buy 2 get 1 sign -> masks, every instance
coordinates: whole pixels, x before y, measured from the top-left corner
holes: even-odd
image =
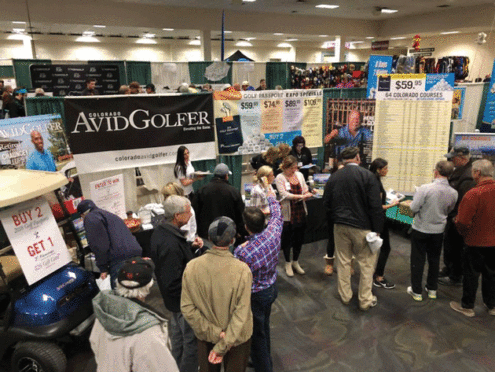
[[[48,203],[42,196],[41,197],[17,204],[5,210],[0,212],[0,220],[10,241],[28,283],[30,285],[42,279],[55,271],[70,262],[70,256],[65,243],[54,218]]]

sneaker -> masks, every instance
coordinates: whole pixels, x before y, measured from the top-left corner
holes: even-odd
[[[474,317],[475,315],[475,313],[473,309],[469,309],[463,308],[461,303],[453,301],[450,302],[450,307],[454,310],[468,317]]]
[[[438,283],[442,285],[449,286],[462,286],[462,281],[458,280],[460,281],[453,280],[449,277],[438,278]]]
[[[430,290],[426,287],[425,286],[425,290],[428,294],[428,298],[432,299],[436,299],[437,297],[437,291],[435,290]]]
[[[380,281],[379,281],[376,279],[373,280],[373,285],[376,287],[388,289],[393,289],[395,288],[395,284],[389,281],[385,278],[384,278]]]
[[[294,275],[292,267],[292,263],[290,262],[286,262],[285,266],[286,274],[289,277],[293,277]]]
[[[360,308],[362,311],[366,311],[373,307],[377,306],[377,298],[378,297],[374,296],[373,295],[372,300],[369,306],[365,308],[360,306]]]
[[[410,285],[407,289],[407,293],[416,301],[423,301],[422,294],[418,294],[414,293],[411,286]]]
[[[294,270],[297,274],[304,275],[305,273],[305,272],[301,267],[298,262],[299,261],[294,261],[292,262],[293,272]]]
[[[485,303],[485,306],[487,310],[489,315],[495,316],[495,308],[491,308],[491,310]]]

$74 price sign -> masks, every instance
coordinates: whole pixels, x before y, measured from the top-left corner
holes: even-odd
[[[280,100],[265,100],[263,104],[265,109],[272,108],[276,108],[280,106],[281,102]]]

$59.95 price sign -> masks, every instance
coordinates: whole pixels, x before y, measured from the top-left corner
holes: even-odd
[[[48,204],[42,196],[13,206],[5,210],[0,212],[0,220],[5,230],[23,271],[29,285],[33,284],[70,262],[70,257],[63,238],[61,234]]]
[[[380,75],[378,79],[378,89],[376,95],[376,99],[398,99],[417,98],[419,94],[425,91],[425,84],[426,74],[395,74],[391,75]]]

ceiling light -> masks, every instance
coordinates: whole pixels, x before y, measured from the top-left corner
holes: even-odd
[[[144,37],[137,40],[136,39],[136,43],[141,44],[157,44],[157,41],[147,37]]]
[[[405,37],[392,37],[394,38],[390,38],[390,40],[402,40],[407,38]]]
[[[352,41],[349,43],[355,44],[364,43],[364,41]]]
[[[382,13],[390,14],[398,12],[398,10],[390,9],[386,8],[382,8],[381,10],[381,14]]]
[[[319,35],[319,37],[328,37],[328,35]]]
[[[143,36],[143,38],[147,38],[150,39],[155,37],[157,35],[150,33],[145,33]]]
[[[98,39],[90,35],[86,35],[82,34],[84,35],[79,37],[74,41],[79,42],[96,43],[101,42]]]
[[[283,35],[283,33],[275,33],[272,35],[279,36]]]
[[[298,39],[294,38],[292,39],[288,39],[286,40],[287,42],[298,41]]]
[[[26,24],[26,22],[24,21],[12,21],[13,24]]]
[[[164,28],[161,30],[166,31],[174,31],[174,29],[172,28]]]
[[[25,31],[25,29],[21,28],[23,29],[19,28],[13,28],[13,32],[16,33],[24,33]]]
[[[461,32],[459,31],[450,31],[446,32],[442,32],[439,34],[443,35],[452,34],[457,34]]]
[[[332,5],[324,4],[320,4],[315,6],[317,8],[331,9],[335,9],[339,7],[339,5]]]
[[[12,40],[32,40],[31,36],[30,36],[23,34],[12,34],[8,36],[7,39]]]
[[[99,28],[106,28],[106,26],[104,25],[95,25],[92,27]]]
[[[243,39],[247,41],[255,40],[257,38],[253,37],[247,37]]]
[[[239,41],[235,44],[238,47],[252,47],[253,45],[253,44],[247,41],[243,40]]]
[[[224,33],[229,34],[233,33],[231,32],[233,31],[224,31]]]
[[[371,39],[375,39],[375,37],[367,37],[365,38],[370,40]]]
[[[257,0],[243,0],[243,2],[254,2]]]
[[[93,31],[84,31],[82,34],[82,36],[87,37],[89,36],[90,37],[95,35],[95,32]]]
[[[284,48],[291,48],[292,46],[291,44],[284,42],[285,43],[281,43],[277,45],[277,47]]]
[[[201,41],[199,39],[197,40],[191,40],[189,43],[189,45],[194,45],[198,46],[201,45]]]

